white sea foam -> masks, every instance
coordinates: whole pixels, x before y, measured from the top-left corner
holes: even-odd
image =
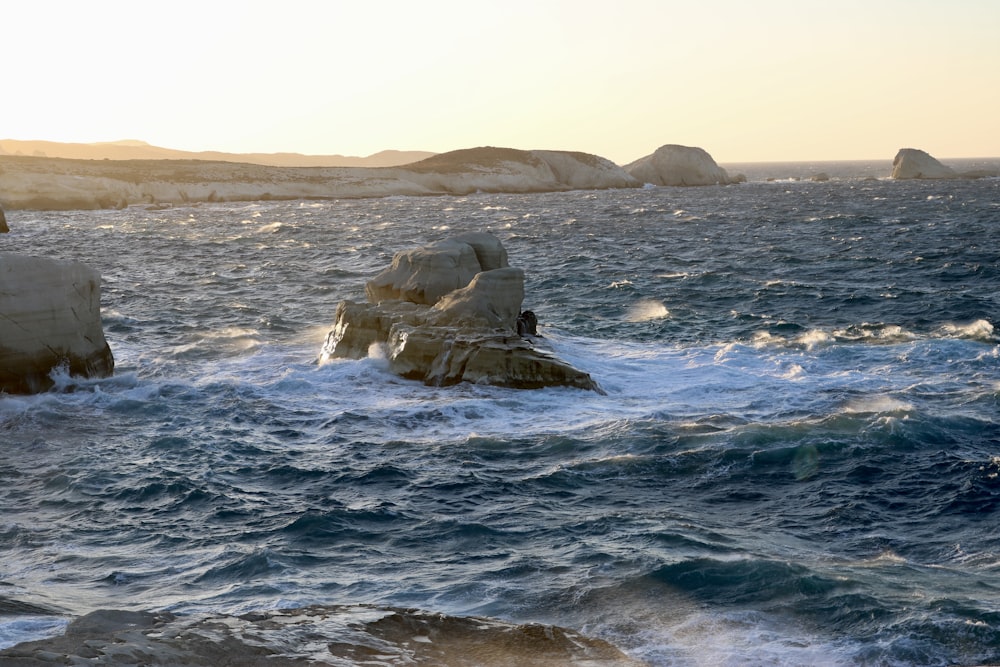
[[[914,404],[894,397],[881,395],[873,395],[862,398],[854,399],[847,403],[843,409],[844,413],[854,414],[863,413],[893,413],[908,412],[914,410]]]
[[[647,299],[638,302],[630,306],[624,317],[625,321],[632,322],[642,322],[665,318],[669,316],[669,311],[661,301]]]
[[[830,334],[821,330],[811,330],[799,336],[795,339],[795,343],[803,346],[810,351],[820,345],[824,345],[834,342],[834,337]]]
[[[263,234],[267,234],[276,233],[282,230],[283,223],[279,221],[263,225],[257,229],[257,233]]]
[[[940,334],[944,337],[952,337],[993,342],[994,338],[995,328],[993,324],[986,320],[981,319],[967,324],[946,324],[940,330]]]
[[[651,664],[682,665],[693,667],[742,667],[746,665],[769,665],[775,667],[796,667],[803,665],[826,667],[855,664],[851,657],[858,648],[838,644],[811,634],[807,631],[752,611],[711,613],[691,610],[682,621],[662,629],[659,633],[643,632],[644,646],[633,652],[634,656]]]

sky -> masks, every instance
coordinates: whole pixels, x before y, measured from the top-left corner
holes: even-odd
[[[480,146],[584,151],[625,165],[667,143],[702,147],[719,162],[872,159],[891,159],[900,147],[920,148],[939,158],[1000,157],[1000,0],[753,0],[674,1],[670,0],[257,0],[87,1],[18,0],[5,6],[0,31],[3,59],[0,138],[88,143],[132,139],[178,150],[363,155],[389,149],[442,152]]]

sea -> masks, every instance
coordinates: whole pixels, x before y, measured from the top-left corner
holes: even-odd
[[[61,633],[71,618],[98,609],[240,614],[313,605],[370,605],[565,627],[607,642],[647,665],[981,665],[1000,661],[1000,179],[894,181],[887,162],[739,165],[748,182],[731,186],[339,200],[246,202],[68,212],[9,211],[4,250],[86,262],[103,274],[102,322],[117,365],[112,378],[86,380],[56,372],[54,390],[34,396],[0,396],[0,648]],[[604,393],[564,388],[523,390],[466,384],[437,388],[392,375],[377,350],[366,359],[318,362],[338,301],[364,299],[364,283],[390,264],[394,253],[469,231],[492,231],[526,275],[526,302],[556,355],[592,375]]]

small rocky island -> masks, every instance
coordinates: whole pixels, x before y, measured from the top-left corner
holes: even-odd
[[[950,167],[945,165],[925,151],[911,148],[901,148],[893,160],[893,166],[891,178],[897,180],[930,179],[973,179],[1000,176],[1000,172],[990,169],[980,169],[962,172],[958,172]]]
[[[536,335],[534,313],[520,310],[524,297],[524,270],[509,266],[507,252],[498,238],[488,232],[472,232],[396,253],[390,266],[368,282],[365,288],[367,304],[344,300],[338,305],[335,324],[322,349],[320,362],[337,358],[355,359],[384,355],[393,373],[431,385],[444,386],[467,382],[528,389],[560,385],[601,392],[597,383],[586,373],[555,357],[542,338]]]
[[[661,186],[692,186],[727,185],[745,182],[746,178],[741,174],[731,175],[723,168],[719,166],[708,152],[701,148],[670,144],[659,147],[651,154],[624,166],[625,171],[641,182]]]

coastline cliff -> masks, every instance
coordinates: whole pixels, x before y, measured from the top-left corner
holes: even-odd
[[[135,205],[180,205],[201,202],[353,198],[431,195],[462,195],[478,192],[528,193],[570,190],[639,187],[641,183],[609,160],[587,153],[483,147],[449,152],[401,167],[277,167],[244,163],[198,160],[89,160],[0,155],[0,205],[6,209],[65,210],[122,208]]]

